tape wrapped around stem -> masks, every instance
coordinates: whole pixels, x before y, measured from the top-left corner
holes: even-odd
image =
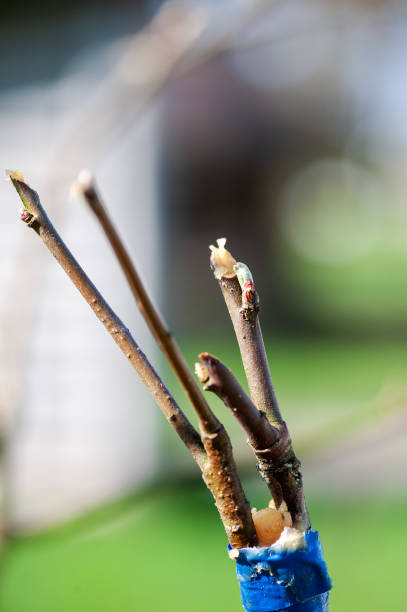
[[[271,612],[282,610],[289,612],[328,612],[328,593],[332,586],[324,559],[318,532],[310,530],[304,536],[302,546],[293,550],[288,550],[277,543],[271,546],[262,548],[256,547],[230,550],[230,556],[235,559],[237,576],[239,582],[243,606],[247,612]]]

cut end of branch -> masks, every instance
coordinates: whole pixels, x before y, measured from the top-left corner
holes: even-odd
[[[210,260],[210,264],[214,272],[215,278],[219,280],[223,277],[232,278],[236,275],[234,268],[237,262],[228,250],[225,250],[226,238],[220,238],[216,240],[218,246],[211,245],[209,246],[211,253]]]
[[[70,199],[73,200],[77,199],[83,196],[87,192],[95,188],[94,179],[92,172],[88,169],[82,169],[79,173],[76,179],[70,188],[69,195]]]
[[[293,523],[290,513],[286,511],[269,507],[260,510],[252,509],[252,516],[255,527],[258,540],[259,546],[270,546],[277,542],[282,534],[283,530],[287,527],[292,528]]]
[[[209,374],[207,370],[201,363],[197,362],[195,364],[195,373],[197,377],[201,383],[206,383],[209,379]]]
[[[213,355],[207,352],[203,352],[198,355],[200,362],[195,363],[195,372],[198,378],[205,386],[203,387],[205,391],[212,390],[215,383],[215,379],[217,379],[216,369],[218,366],[225,367],[221,363],[219,359]]]
[[[20,182],[24,182],[24,177],[22,173],[20,171],[16,170],[6,170],[6,180],[10,181],[10,182],[14,179],[20,181]]]
[[[25,183],[23,175],[20,171],[16,170],[15,171],[10,170],[6,171],[7,177],[12,183],[16,190],[23,204],[25,209],[34,215],[36,211],[40,202],[38,194]],[[24,221],[27,219],[23,219]]]

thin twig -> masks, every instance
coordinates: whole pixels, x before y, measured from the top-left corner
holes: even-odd
[[[259,310],[258,296],[253,284],[253,280],[249,278],[245,281],[250,286],[243,292],[238,276],[234,268],[238,263],[225,248],[225,239],[219,239],[217,247],[210,246],[212,251],[210,261],[215,277],[218,281],[230,315],[239,346],[251,397],[258,409],[266,413],[269,420],[275,427],[279,428],[282,421],[271,377],[258,316]]]
[[[257,540],[249,505],[239,479],[233,457],[231,443],[224,428],[214,415],[215,422],[210,421],[206,428],[201,424],[201,437],[183,413],[129,332],[92,283],[58,234],[44,211],[37,193],[25,183],[21,173],[10,171],[9,176],[24,205],[20,215],[22,220],[37,233],[69,277],[131,363],[170,423],[189,450],[202,471],[203,478],[214,498],[232,548],[238,548],[254,545]]]
[[[211,410],[185,360],[165,321],[154,305],[127,250],[112,221],[103,203],[91,174],[87,171],[82,171],[79,175],[75,185],[95,215],[103,230],[116,256],[139,308],[155,339],[186,392],[205,432],[213,433],[219,429],[220,423]]]
[[[281,487],[277,480],[271,475],[275,461],[283,455],[287,449],[288,437],[286,427],[283,432],[271,425],[264,412],[259,411],[230,370],[216,357],[208,353],[199,354],[200,363],[196,363],[196,374],[204,386],[204,390],[214,392],[231,411],[248,436],[248,441],[258,461],[257,468],[268,486],[277,508],[282,504],[283,496]]]
[[[199,435],[178,406],[158,375],[125,326],[90,280],[58,234],[46,214],[41,204],[37,193],[33,190],[23,181],[10,174],[10,178],[24,205],[21,215],[22,220],[36,232],[64,270],[135,369],[170,423],[176,431],[199,465],[203,462],[205,455],[202,443]]]
[[[201,363],[201,369],[197,363],[196,372],[199,378],[204,385],[204,390],[212,391],[219,397],[232,412],[248,436],[249,442],[255,449],[264,449],[274,445],[280,437],[280,433],[278,429],[271,425],[264,412],[259,411],[250,398],[245,392],[229,368],[228,368],[215,356],[207,352],[199,354],[199,358]]]
[[[219,491],[216,501],[221,516],[227,516],[227,524],[230,525],[230,516],[234,504],[239,510],[242,532],[248,531],[246,525],[251,523],[250,509],[239,480],[233,456],[231,443],[226,431],[209,406],[187,365],[181,352],[161,315],[155,307],[124,244],[111,220],[89,172],[81,171],[75,186],[83,196],[99,222],[114,252],[123,271],[140,310],[159,346],[184,388],[198,417],[203,443],[208,456],[207,465],[202,469],[205,482],[211,491],[214,487]],[[239,535],[234,524],[234,536]],[[253,535],[249,533],[249,541],[253,541]],[[218,486],[221,478],[222,484]]]
[[[252,400],[258,410],[265,413],[271,424],[281,432],[282,454],[274,457],[265,468],[263,477],[271,476],[279,482],[284,500],[292,517],[294,526],[306,530],[309,526],[309,519],[304,497],[300,467],[300,462],[295,455],[286,425],[282,419],[275,395],[258,317],[259,309],[259,300],[250,271],[245,264],[238,263],[225,248],[226,239],[218,239],[218,247],[211,246],[211,266],[218,281],[232,320],[239,346]]]

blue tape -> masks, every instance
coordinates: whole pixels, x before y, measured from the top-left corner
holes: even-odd
[[[275,547],[253,548],[243,548],[236,551],[236,569],[239,582],[243,606],[247,612],[270,612],[289,608],[289,612],[328,612],[328,592],[332,587],[319,538],[318,532],[310,530],[305,536],[305,544],[303,548],[292,551],[285,551]]]

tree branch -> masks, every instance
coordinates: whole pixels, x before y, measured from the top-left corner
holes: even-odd
[[[281,432],[281,447],[280,454],[270,456],[269,451],[265,452],[266,464],[263,463],[263,478],[277,480],[280,485],[283,497],[291,514],[295,527],[305,529],[309,528],[309,519],[303,492],[300,462],[295,455],[286,425],[282,419],[275,395],[258,317],[259,309],[259,300],[250,271],[245,264],[238,263],[225,248],[226,239],[219,239],[217,247],[211,246],[211,266],[218,281],[230,315],[238,342],[252,400],[259,411],[265,413],[271,425]]]
[[[158,375],[125,326],[87,276],[58,234],[44,211],[37,193],[28,186],[24,181],[10,173],[10,178],[24,205],[21,215],[22,220],[36,232],[64,270],[132,365],[150,392],[170,423],[200,466],[203,462],[205,454],[199,435],[178,406]]]
[[[261,450],[273,446],[280,438],[280,431],[271,425],[264,413],[259,411],[230,370],[215,356],[206,352],[199,355],[201,364],[196,363],[196,372],[200,380],[204,385],[204,390],[214,392],[232,412],[246,433],[250,444],[255,450]]]
[[[216,505],[223,522],[231,547],[236,548],[255,546],[258,542],[249,503],[246,498],[236,468],[230,439],[224,427],[221,424],[219,430],[212,434],[202,434],[202,440],[207,454],[208,460],[201,469],[204,482],[214,496]]]
[[[208,461],[201,467],[204,480],[210,490],[217,490],[215,500],[226,529],[234,542],[238,539],[240,548],[242,539],[253,544],[255,531],[251,529],[252,520],[249,505],[245,497],[238,475],[228,434],[210,408],[187,365],[181,352],[162,317],[153,304],[131,258],[110,218],[96,187],[92,176],[86,171],[81,171],[75,186],[83,196],[99,222],[113,250],[124,273],[137,304],[154,337],[185,390],[198,417],[200,426],[203,444],[207,453]],[[236,523],[236,508],[238,522]]]
[[[259,310],[258,297],[248,268],[242,264],[238,264],[231,254],[224,248],[225,240],[220,238],[218,247],[211,246],[212,253],[210,258],[211,266],[218,281],[229,312],[238,342],[252,400],[260,411],[265,412],[269,420],[275,427],[279,428],[282,421],[271,377],[258,316]],[[237,264],[241,274],[240,280],[234,268]],[[246,286],[243,291],[241,283]]]
[[[211,410],[187,365],[183,356],[166,323],[152,302],[135,266],[109,215],[97,190],[92,175],[87,171],[82,171],[79,175],[75,186],[82,195],[99,222],[114,252],[126,278],[137,304],[156,341],[185,390],[198,417],[203,430],[212,433],[219,429],[220,423]]]
[[[271,425],[264,412],[259,411],[245,392],[231,371],[219,359],[208,353],[202,353],[198,356],[201,362],[196,364],[196,374],[204,386],[204,390],[214,392],[231,411],[248,436],[248,441],[258,461],[257,466],[259,472],[269,488],[276,507],[279,508],[284,499],[281,486],[272,474],[274,462],[285,453],[289,440],[286,428],[282,432]]]
[[[239,479],[233,457],[231,444],[226,431],[214,415],[206,422],[201,422],[201,438],[185,416],[129,332],[92,283],[59,236],[43,209],[38,194],[25,183],[21,173],[10,171],[9,176],[24,205],[20,218],[37,233],[69,277],[131,363],[170,423],[189,450],[202,471],[203,478],[214,498],[232,548],[239,548],[254,545],[257,540],[249,505]]]

